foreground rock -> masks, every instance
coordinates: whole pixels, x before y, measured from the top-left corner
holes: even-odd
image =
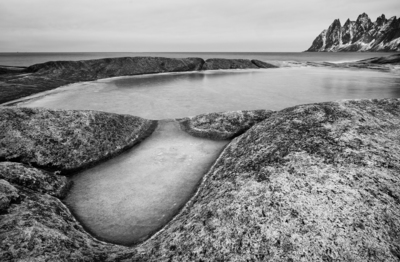
[[[217,113],[213,113],[203,114],[191,117],[183,118],[178,120],[183,130],[194,136],[199,137],[208,138],[216,140],[222,140],[231,139],[243,133],[253,125],[267,118],[272,115],[273,111],[267,110],[254,110],[250,111],[244,110],[242,111],[236,111]]]
[[[34,108],[11,108],[0,108],[0,160],[15,161],[51,170],[58,170],[65,173],[84,168],[121,152],[139,142],[151,133],[156,125],[156,121],[146,120],[138,117],[93,111],[53,110]]]
[[[243,261],[247,260],[296,261],[400,261],[400,99],[383,99],[379,100],[354,100],[297,106],[274,113],[231,142],[218,159],[206,176],[196,195],[174,219],[164,229],[142,244],[131,248],[102,243],[92,238],[79,226],[59,200],[45,193],[36,192],[7,181],[0,183],[0,192],[4,192],[4,201],[7,211],[0,216],[1,251],[0,256],[4,261],[35,259],[58,261],[136,261]]]
[[[51,175],[41,170],[15,163],[4,162],[0,164],[0,173],[3,179],[0,179],[0,206],[1,210],[0,221],[0,261],[103,261],[109,256],[108,252],[113,253],[122,252],[121,248],[97,240],[90,236],[74,218],[69,210],[58,198],[54,196],[54,192],[58,191],[67,185],[63,178],[55,174]]]
[[[211,170],[191,206],[185,210],[159,234],[138,248],[143,253],[134,257],[146,260],[214,260],[232,261],[236,260],[307,261],[400,261],[400,139],[400,99],[395,99],[334,102],[299,106],[283,110],[255,125],[248,131],[234,140],[223,153]]]

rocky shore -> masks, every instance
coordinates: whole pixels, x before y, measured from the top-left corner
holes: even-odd
[[[174,219],[155,235],[143,243],[132,247],[119,246],[99,241],[87,234],[60,200],[69,186],[62,174],[81,163],[96,161],[143,136],[153,123],[140,118],[88,111],[61,111],[38,109],[5,108],[8,118],[0,120],[2,130],[16,130],[1,133],[0,194],[0,256],[3,261],[243,261],[400,261],[400,255],[400,108],[400,99],[351,100],[295,106],[279,111],[236,112],[204,115],[181,120],[188,129],[217,138],[236,136],[219,157],[204,178],[196,194]],[[75,153],[61,153],[44,148],[42,143],[56,143],[67,152],[74,141],[84,141]],[[80,152],[94,152],[90,149],[101,147],[104,138],[108,145],[100,154],[90,153],[91,161],[80,158]],[[79,132],[72,138],[67,131],[68,127]],[[27,138],[23,130],[30,130],[36,136]],[[57,123],[68,122],[75,119],[72,124],[59,127]],[[100,128],[107,134],[98,136],[96,128]],[[43,162],[41,157],[44,153],[51,162]],[[102,126],[104,122],[116,124]],[[80,139],[83,133],[88,140]],[[39,125],[40,130],[31,129]],[[247,130],[237,127],[248,126]]]
[[[210,59],[204,60],[200,58],[186,58],[180,59],[157,57],[122,57],[120,58],[109,58],[92,60],[74,61],[54,61],[33,65],[25,68],[15,67],[0,66],[0,89],[1,95],[0,100],[0,104],[37,93],[53,89],[68,84],[84,81],[91,81],[99,79],[120,76],[138,75],[171,72],[179,72],[224,69],[246,69],[275,68],[275,66],[258,60],[236,59]]]
[[[308,62],[305,64],[309,66],[320,67],[344,68],[370,69],[387,72],[394,70],[400,70],[400,54],[395,54],[390,56],[382,57],[377,57],[358,61],[352,62],[335,63],[323,62],[322,63],[316,62]]]

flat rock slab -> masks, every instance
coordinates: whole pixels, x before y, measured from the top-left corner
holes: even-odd
[[[182,207],[194,193],[203,176],[214,162],[228,141],[215,141],[191,136],[180,129],[178,122],[174,121],[160,121],[154,133],[138,146],[126,153],[72,177],[74,185],[66,200],[68,206],[88,230],[101,239],[120,244],[129,245],[143,240],[166,224]]]
[[[39,108],[26,108],[4,107],[0,109],[0,160],[15,161],[51,170],[58,170],[64,172],[69,172],[86,167],[117,154],[139,142],[151,133],[157,122],[133,116],[93,111],[54,110]]]

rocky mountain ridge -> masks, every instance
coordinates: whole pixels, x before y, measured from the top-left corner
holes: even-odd
[[[396,15],[388,19],[383,14],[373,23],[366,13],[359,15],[356,21],[352,21],[348,18],[342,27],[340,19],[335,19],[328,29],[322,31],[313,42],[307,52],[333,52],[356,51],[400,51],[400,18],[396,19]]]

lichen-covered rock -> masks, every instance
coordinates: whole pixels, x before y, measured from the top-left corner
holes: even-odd
[[[250,61],[258,67],[261,68],[278,68],[277,66],[267,63],[263,61],[257,60],[253,59],[255,60],[252,60]]]
[[[83,168],[119,153],[139,142],[151,133],[156,125],[156,121],[146,120],[139,117],[94,111],[54,110],[35,108],[26,108],[4,107],[0,109],[0,159],[16,161],[50,170],[60,170],[64,173]]]
[[[256,124],[241,136],[236,138],[224,151],[211,170],[192,203],[160,233],[140,246],[141,253],[131,256],[137,259],[147,260],[206,261],[397,261],[400,257],[400,99],[385,99],[381,100],[357,100],[306,105],[289,108],[276,113],[262,122]]]
[[[241,134],[251,127],[252,125],[265,119],[271,115],[274,111],[266,110],[244,110],[242,111],[234,111],[218,113],[209,113],[178,119],[182,129],[192,135],[198,137],[208,138],[218,140],[232,139],[232,138]]]
[[[4,179],[10,183],[25,187],[38,192],[45,193],[55,196],[59,198],[63,198],[67,192],[70,186],[70,184],[64,176],[57,175],[57,173],[52,173],[18,163],[10,162],[0,162],[0,179]]]
[[[17,186],[20,200],[10,204],[6,213],[0,215],[0,257],[5,261],[25,260],[50,261],[269,261],[400,261],[400,99],[383,99],[379,100],[353,100],[296,106],[272,114],[264,120],[255,124],[248,130],[229,144],[206,175],[196,195],[170,223],[158,233],[143,243],[130,248],[104,243],[96,240],[85,232],[57,198]]]
[[[259,67],[252,63],[250,60],[246,59],[230,59],[216,58],[212,58],[206,60],[202,68],[204,70],[208,70],[229,69],[258,69]]]
[[[4,212],[10,206],[11,202],[17,200],[19,197],[18,191],[15,187],[5,180],[4,179],[0,179],[0,213]]]
[[[0,261],[103,261],[108,257],[108,253],[117,253],[121,248],[118,246],[101,242],[95,239],[87,233],[85,231],[74,218],[66,206],[58,199],[49,195],[36,192],[22,188],[18,192],[21,200],[17,203],[11,204],[6,213],[0,214]]]

